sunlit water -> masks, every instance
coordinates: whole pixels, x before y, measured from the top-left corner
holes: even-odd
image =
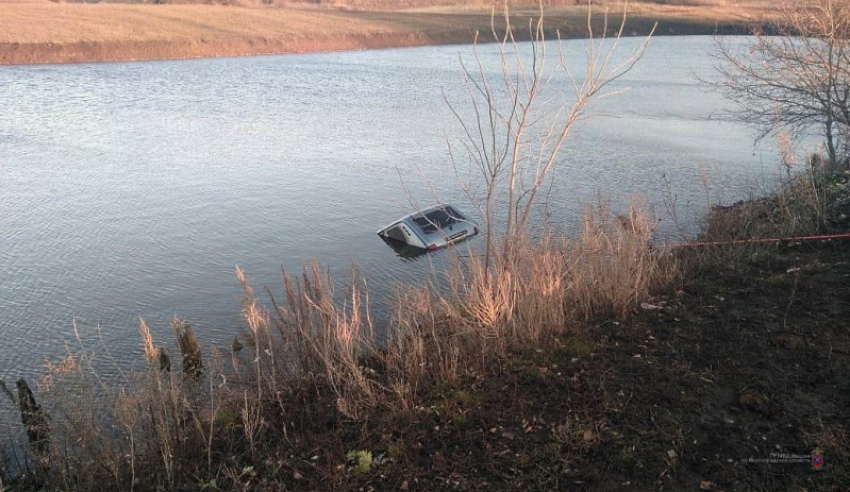
[[[470,211],[451,169],[445,136],[459,132],[443,94],[466,115],[459,54],[472,63],[469,45],[407,49],[183,61],[0,68],[0,378],[10,381],[36,373],[46,357],[61,356],[75,321],[83,337],[120,362],[139,354],[138,319],[144,316],[160,340],[169,338],[168,320],[177,315],[193,323],[205,344],[224,343],[239,331],[240,290],[234,274],[235,265],[243,267],[254,287],[280,291],[280,266],[299,270],[302,261],[316,258],[340,276],[356,261],[379,302],[391,292],[394,282],[424,279],[439,255],[413,261],[401,259],[374,234],[379,227],[411,210],[400,182],[400,173],[424,204],[434,199],[418,177],[420,171],[432,181],[442,199]],[[711,198],[730,201],[745,197],[775,173],[773,146],[753,147],[753,134],[741,125],[718,117],[725,102],[698,82],[695,75],[711,76],[713,39],[700,37],[657,38],[640,64],[615,86],[632,90],[595,108],[606,116],[584,123],[562,153],[553,194],[555,222],[568,227],[600,189],[618,203],[642,194],[662,217],[666,175],[677,198],[680,219],[692,227],[707,202],[701,172],[709,179]],[[494,75],[498,69],[494,46],[484,46],[482,59]],[[568,41],[563,46],[581,64],[585,41]],[[623,49],[633,49],[638,42],[625,39]]]

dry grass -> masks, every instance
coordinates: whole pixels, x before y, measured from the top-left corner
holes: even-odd
[[[651,246],[654,221],[637,206],[618,216],[603,203],[588,209],[581,233],[572,238],[547,233],[539,240],[522,239],[509,256],[497,256],[490,269],[485,269],[481,254],[457,256],[446,273],[449,282],[400,287],[391,306],[371,306],[365,282],[354,268],[346,294],[337,293],[333,279],[315,263],[305,266],[299,276],[283,272],[283,298],[264,302],[254,293],[243,270],[236,271],[244,290],[243,327],[231,350],[205,353],[202,365],[189,364],[171,371],[160,362],[165,349],[156,342],[144,320],[139,325],[147,370],[133,372],[120,382],[105,384],[97,374],[93,353],[71,349],[65,359],[55,363],[40,385],[39,397],[50,416],[50,449],[46,454],[33,451],[29,457],[30,483],[65,490],[100,490],[105,486],[118,490],[173,490],[203,486],[213,479],[219,488],[247,483],[255,473],[243,464],[260,462],[294,442],[306,440],[317,410],[332,405],[339,421],[367,422],[386,415],[415,416],[433,387],[461,383],[508,370],[518,354],[532,353],[582,330],[589,320],[602,316],[629,317],[645,301],[679,277],[678,260]],[[817,214],[810,206],[787,206],[772,225],[796,230]],[[200,357],[200,345],[185,322],[174,320],[176,347],[185,355]],[[798,177],[788,181],[775,199],[781,202],[789,195],[810,205],[816,193]],[[595,435],[577,423],[556,432],[553,439],[589,444]],[[735,223],[711,222],[706,232],[736,237],[743,233]],[[372,322],[371,310],[391,310],[390,321],[378,331]],[[836,452],[828,440],[814,436],[812,440]],[[695,255],[704,267],[717,258]],[[729,249],[728,254],[749,255],[747,249]]]
[[[488,10],[495,5],[497,10],[502,7],[503,2],[488,0],[468,0],[464,1],[452,0],[320,0],[315,3],[311,0],[278,0],[271,3],[280,4],[287,4],[310,3],[326,7],[375,11],[376,10],[392,11],[399,10],[440,12],[451,11],[475,11]],[[628,2],[632,4],[657,5],[664,7],[711,7],[734,8],[763,8],[770,5],[768,0],[637,0]],[[526,9],[537,10],[541,5],[546,8],[561,8],[575,6],[587,6],[587,0],[510,0],[510,4],[513,9]],[[623,2],[609,1],[593,1],[597,5],[602,4],[617,5]]]
[[[534,241],[525,232],[525,218],[501,238],[488,234],[486,256],[474,251],[468,258],[458,257],[447,273],[447,289],[436,278],[431,286],[401,287],[395,305],[378,307],[395,314],[379,333],[373,325],[367,287],[354,269],[346,294],[336,293],[334,281],[314,263],[296,276],[283,272],[284,299],[261,303],[241,269],[236,272],[244,291],[243,309],[244,331],[234,341],[232,350],[204,354],[190,326],[180,319],[172,323],[182,363],[172,366],[143,321],[139,328],[147,367],[114,384],[103,384],[90,354],[83,350],[69,351],[67,359],[53,367],[43,385],[42,396],[49,400],[54,429],[47,457],[34,462],[40,486],[94,490],[106,484],[115,489],[180,489],[205,477],[231,477],[232,482],[241,482],[250,471],[235,469],[232,456],[259,456],[264,447],[279,453],[282,442],[298,441],[297,431],[310,426],[317,410],[334,412],[332,419],[367,422],[382,411],[415,411],[425,390],[441,383],[500,372],[513,353],[536,350],[566,332],[580,329],[588,318],[609,311],[626,316],[656,288],[667,283],[675,271],[672,258],[651,249],[652,222],[636,207],[619,219],[602,207],[589,211],[584,229],[575,239],[550,234]],[[592,96],[594,85],[583,94],[583,101]],[[490,15],[476,17],[489,25]],[[609,73],[601,66],[601,78]]]
[[[95,4],[11,3],[0,9],[0,15],[4,28],[0,33],[0,42],[28,44],[47,43],[162,41],[203,41],[274,37],[296,37],[318,32],[331,32],[335,35],[377,33],[387,29],[378,19],[366,20],[341,12],[288,8],[244,8],[209,5],[155,5]]]
[[[140,489],[177,489],[190,478],[227,473],[222,457],[239,450],[252,457],[298,428],[295,415],[311,407],[303,401],[330,401],[345,420],[368,421],[377,410],[414,411],[425,388],[477,374],[496,373],[513,353],[532,350],[582,325],[584,320],[600,312],[615,311],[627,316],[654,289],[667,283],[674,272],[670,258],[651,250],[649,222],[637,208],[617,220],[605,209],[596,209],[578,239],[551,236],[538,242],[526,241],[487,275],[480,256],[458,257],[449,272],[448,288],[401,286],[395,303],[388,307],[395,315],[380,334],[373,326],[366,285],[354,269],[346,295],[336,296],[332,279],[314,263],[297,278],[283,272],[285,301],[266,306],[256,297],[243,271],[236,274],[244,289],[242,342],[231,351],[208,353],[200,364],[200,344],[185,321],[172,322],[178,349],[183,355],[182,372],[161,366],[162,347],[157,344],[143,320],[140,331],[147,369],[131,373],[118,383],[103,383],[92,352],[69,349],[67,358],[52,365],[40,388],[40,396],[51,416],[51,440],[48,455],[34,455],[31,466],[38,471],[36,482],[53,486],[95,491],[105,484],[124,491],[134,482]]]
[[[490,28],[490,12],[486,9],[443,7],[426,11],[354,11],[293,6],[279,7],[241,7],[210,5],[69,4],[45,2],[13,2],[4,1],[0,14],[0,63],[37,63],[180,58],[353,49],[471,42],[476,31],[488,32]],[[632,12],[630,28],[642,33],[648,32],[656,19],[673,33],[712,33],[717,25],[742,25],[765,18],[765,10],[759,7],[690,7],[638,4],[628,8]],[[583,7],[549,8],[547,25],[550,30],[560,29],[566,38],[585,36],[586,11]],[[516,13],[516,22],[523,25],[534,10]]]
[[[183,371],[169,371],[159,362],[164,351],[143,321],[139,326],[147,369],[133,373],[117,384],[104,384],[98,376],[92,354],[81,350],[69,351],[68,357],[52,365],[38,393],[51,418],[50,452],[31,454],[32,483],[65,490],[100,490],[106,485],[117,490],[172,490],[200,487],[214,476],[220,488],[247,482],[254,477],[244,463],[257,463],[308,437],[319,409],[333,408],[335,422],[368,422],[391,415],[407,418],[417,415],[432,388],[445,384],[461,384],[508,370],[518,354],[532,353],[582,332],[588,321],[603,316],[629,317],[657,292],[680,277],[678,259],[651,246],[654,221],[636,205],[617,216],[604,203],[588,209],[581,232],[573,238],[546,233],[538,241],[522,237],[507,256],[497,255],[488,270],[479,254],[457,256],[445,273],[449,282],[400,287],[391,306],[371,306],[365,282],[354,268],[347,291],[341,295],[329,275],[315,264],[306,265],[299,276],[283,272],[283,297],[266,302],[257,297],[243,271],[236,271],[244,290],[243,328],[232,349],[205,354],[203,365],[183,364]],[[806,174],[792,175],[775,197],[781,212],[772,221],[753,216],[749,219],[789,231],[817,230],[818,213],[828,213],[833,194],[823,191],[837,175],[843,179],[835,188],[846,191],[846,173],[815,175],[815,188],[807,187]],[[201,346],[185,323],[176,319],[173,327],[181,352],[198,358]],[[589,444],[598,436],[579,423],[556,431],[553,439]],[[744,233],[737,222],[720,221],[712,214],[706,233],[738,238]],[[377,331],[370,314],[374,308],[391,311],[390,321]],[[834,452],[841,446],[816,435],[811,439]],[[711,256],[693,255],[703,268],[719,257],[715,251]],[[724,253],[746,257],[752,251],[731,247]],[[814,206],[820,200],[828,201],[824,210]]]
[[[706,218],[701,235],[703,239],[710,241],[725,241],[788,237],[817,234],[829,230],[833,212],[831,205],[842,196],[843,189],[840,185],[846,180],[841,171],[827,165],[825,160],[817,155],[808,158],[802,167],[788,161],[786,152],[786,165],[787,172],[777,188],[764,198],[746,200],[730,206],[714,206]]]
[[[703,219],[698,240],[693,254],[688,255],[688,261],[698,268],[709,268],[713,265],[729,265],[771,255],[776,251],[777,245],[793,243],[790,238],[840,232],[845,232],[848,227],[846,209],[850,199],[848,184],[850,173],[845,166],[833,165],[816,153],[800,164],[783,139],[779,138],[779,145],[783,158],[784,175],[775,188],[765,191],[762,197],[754,197],[729,205],[709,204],[709,211]]]

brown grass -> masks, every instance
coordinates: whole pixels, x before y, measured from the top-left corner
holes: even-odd
[[[94,61],[186,58],[373,48],[471,42],[476,31],[490,31],[489,10],[447,7],[425,11],[351,11],[293,6],[279,7],[242,7],[206,5],[71,4],[1,0],[0,15],[0,64],[83,62]],[[694,7],[639,4],[631,6],[630,28],[637,33],[648,33],[656,19],[661,22],[660,34],[714,33],[717,26],[742,26],[766,17],[762,7]],[[565,37],[583,37],[586,32],[586,11],[584,7],[552,8],[547,13],[549,31],[560,29]],[[515,22],[522,26],[530,11],[516,14]],[[612,4],[611,9],[619,9],[620,5]]]
[[[300,275],[283,274],[283,298],[262,302],[253,291],[244,272],[236,270],[244,290],[242,342],[230,350],[216,350],[204,357],[203,372],[192,377],[160,370],[156,355],[162,352],[144,321],[139,326],[148,369],[133,373],[117,384],[104,384],[98,376],[91,352],[70,350],[67,358],[53,365],[40,386],[39,397],[51,416],[50,454],[32,457],[33,484],[78,490],[181,489],[202,486],[214,477],[220,485],[251,482],[257,471],[243,463],[270,463],[267,458],[295,443],[309,442],[312,432],[345,422],[358,422],[365,429],[375,420],[418,418],[432,390],[446,384],[463,388],[471,381],[508,372],[526,371],[516,363],[525,354],[541,352],[548,346],[583,334],[588,322],[631,317],[642,304],[680,277],[678,259],[652,247],[653,220],[636,206],[617,216],[604,203],[588,210],[582,230],[576,238],[545,234],[541,240],[522,239],[509,256],[499,256],[487,272],[480,255],[458,256],[447,272],[447,288],[434,285],[399,286],[389,322],[379,334],[373,324],[367,286],[354,269],[347,292],[340,296],[331,277],[315,264],[305,266]],[[578,449],[596,444],[600,436],[598,425],[577,420],[557,428],[552,439]],[[761,216],[750,219],[794,229],[814,213],[808,205],[784,207],[773,223]],[[786,182],[776,199],[812,200],[814,191],[797,177]],[[838,456],[843,435],[833,441],[824,437],[839,435],[824,427],[823,434],[810,439]],[[198,341],[186,344],[186,324],[175,319],[175,335],[184,353],[197,354]],[[820,177],[823,186],[847,191],[845,173]],[[730,226],[724,235],[742,237],[735,224],[715,222],[708,227]],[[715,259],[696,254],[697,268],[709,266]],[[358,438],[339,436],[341,446],[351,446]],[[529,370],[535,375],[550,368],[533,366]],[[738,257],[747,257],[751,251],[736,248]],[[831,202],[834,192],[820,194]]]
[[[579,329],[584,320],[600,312],[615,311],[627,316],[652,290],[668,282],[674,272],[670,258],[651,251],[649,221],[637,208],[618,221],[605,209],[597,209],[577,239],[550,237],[540,242],[524,241],[510,258],[486,275],[480,256],[459,257],[449,272],[449,288],[401,286],[384,337],[373,328],[367,287],[355,270],[345,296],[335,296],[333,280],[314,263],[295,278],[284,271],[284,301],[267,307],[256,296],[241,269],[236,274],[244,289],[243,315],[245,343],[232,351],[215,350],[200,363],[200,345],[185,322],[176,319],[172,324],[184,363],[172,372],[160,369],[159,348],[145,322],[139,324],[147,369],[129,374],[118,383],[105,383],[99,378],[92,350],[70,349],[65,359],[53,365],[40,386],[40,396],[51,414],[50,452],[34,465],[39,483],[58,486],[71,478],[75,489],[94,490],[104,486],[125,491],[136,482],[140,491],[156,488],[177,489],[198,477],[228,473],[226,455],[236,452],[258,457],[263,446],[275,446],[304,424],[297,416],[304,411],[309,422],[313,406],[331,404],[342,419],[366,422],[378,411],[414,411],[426,388],[479,374],[497,373],[514,352],[532,351],[565,333]]]

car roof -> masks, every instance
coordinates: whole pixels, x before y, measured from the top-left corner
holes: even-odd
[[[447,204],[439,204],[421,210],[410,214],[400,219],[400,221],[404,221],[418,217],[423,216],[426,214],[435,210],[447,208],[451,206]],[[451,208],[455,211],[454,207]]]
[[[440,232],[426,233],[416,226],[414,219],[425,215],[435,210],[443,210],[449,208],[466,220],[464,216],[453,206],[449,204],[437,204],[412,213],[402,217],[390,223],[379,231],[383,231],[402,223],[406,224],[408,226],[416,229],[416,233],[421,235],[423,237],[429,237],[442,234]]]

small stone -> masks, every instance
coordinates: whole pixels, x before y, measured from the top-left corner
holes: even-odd
[[[706,480],[700,482],[699,490],[704,491],[712,491],[716,490],[716,486],[714,482]]]
[[[405,491],[409,490],[409,482],[404,480],[400,486],[400,490]]]

